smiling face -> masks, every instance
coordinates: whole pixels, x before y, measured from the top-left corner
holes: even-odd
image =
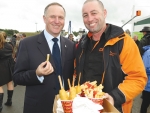
[[[99,1],[88,1],[90,2],[86,2],[83,6],[82,11],[83,20],[86,27],[89,31],[93,33],[97,33],[101,31],[104,26],[106,25],[105,20],[107,12],[100,3],[97,2]]]
[[[57,37],[60,33],[64,26],[65,20],[65,13],[64,9],[60,6],[56,5],[52,5],[50,6],[49,6],[43,17],[46,27],[47,32],[49,32],[52,36]]]

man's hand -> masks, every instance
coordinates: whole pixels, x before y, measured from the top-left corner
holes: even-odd
[[[36,75],[41,76],[45,76],[50,74],[55,71],[54,70],[54,69],[49,61],[44,61],[46,62],[42,62],[38,67],[36,70]]]
[[[106,101],[107,99],[113,106],[114,104],[114,99],[107,93],[106,92],[104,96],[106,97]]]

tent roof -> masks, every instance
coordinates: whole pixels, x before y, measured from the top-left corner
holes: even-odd
[[[150,14],[149,16],[142,18],[134,22],[135,27],[137,25],[150,24]]]

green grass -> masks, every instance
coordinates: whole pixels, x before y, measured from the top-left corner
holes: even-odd
[[[131,36],[137,35],[139,40],[143,37],[143,33],[139,32],[133,32],[133,35]]]
[[[39,34],[41,33],[39,32],[19,32],[21,33],[25,33],[27,37],[32,36]]]

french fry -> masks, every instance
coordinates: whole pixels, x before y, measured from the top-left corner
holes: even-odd
[[[50,57],[50,54],[47,54],[47,58],[46,61],[49,61]]]
[[[98,81],[94,81],[89,84],[94,85],[97,83],[97,82]]]
[[[86,97],[87,96],[89,98],[103,98],[105,93],[101,90],[105,87],[101,84],[97,86],[97,81],[91,81],[93,82],[88,81],[84,83],[81,85],[81,91],[83,91]]]

